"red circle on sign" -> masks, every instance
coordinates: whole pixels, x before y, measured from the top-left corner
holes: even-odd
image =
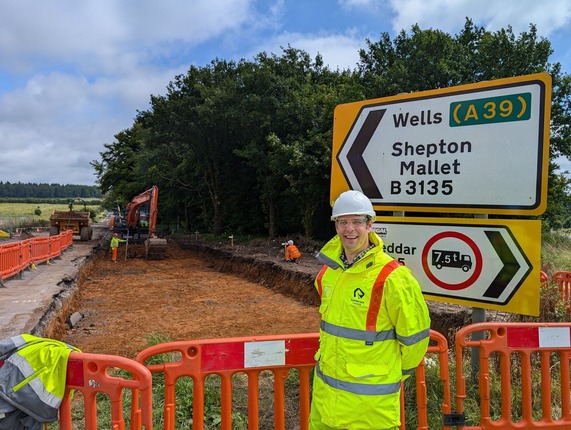
[[[422,253],[422,266],[427,276],[433,283],[442,288],[449,290],[460,290],[471,286],[479,277],[482,271],[483,261],[481,252],[473,240],[464,234],[457,232],[450,231],[437,234],[428,241],[425,246]],[[433,275],[429,268],[428,261],[428,253],[433,244],[444,238],[454,238],[465,242],[470,248],[474,254],[475,260],[475,265],[474,272],[466,281],[456,284],[452,284],[441,281],[437,277]]]

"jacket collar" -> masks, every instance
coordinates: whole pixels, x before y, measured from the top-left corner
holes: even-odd
[[[340,237],[336,234],[330,241],[326,243],[317,256],[318,260],[334,270],[345,267],[340,257],[343,249]],[[368,268],[368,263],[372,258],[374,263],[375,258],[379,252],[382,252],[383,246],[383,241],[374,231],[369,234],[369,242],[375,245],[365,256],[354,264],[351,268],[352,269],[358,268],[359,271]]]

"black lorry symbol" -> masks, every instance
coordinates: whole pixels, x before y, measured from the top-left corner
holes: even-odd
[[[460,268],[465,272],[469,271],[472,267],[472,261],[470,255],[462,254],[458,251],[440,250],[432,250],[432,265],[439,269],[443,267]]]

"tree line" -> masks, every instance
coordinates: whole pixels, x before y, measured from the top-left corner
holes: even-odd
[[[19,182],[15,183],[5,182],[0,181],[0,198],[5,199],[30,199],[50,199],[85,198],[97,198],[101,199],[103,196],[100,188],[96,185],[91,186],[81,185],[65,184],[23,183]]]
[[[548,72],[553,79],[548,208],[542,218],[547,228],[570,226],[569,178],[556,171],[555,159],[559,156],[571,157],[571,76],[562,73],[560,64],[548,62],[553,51],[549,40],[538,36],[534,25],[517,36],[510,27],[491,33],[467,19],[463,28],[456,36],[434,29],[422,30],[416,25],[392,39],[384,32],[377,41],[367,40],[355,69],[333,70],[325,65],[320,54],[313,58],[304,51],[288,46],[279,54],[260,53],[251,60],[229,61],[217,58],[204,67],[191,66],[186,73],[175,77],[167,86],[165,95],[150,95],[150,109],[138,113],[131,127],[116,134],[113,142],[105,144],[99,160],[92,161],[100,188],[110,201],[126,202],[155,183],[159,188],[159,222],[182,231],[263,235],[270,236],[300,234],[310,238],[325,238],[331,235],[329,186],[330,182],[332,133],[335,106],[344,103],[542,72]]]

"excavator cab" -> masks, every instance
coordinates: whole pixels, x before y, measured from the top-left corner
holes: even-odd
[[[147,237],[144,241],[145,247],[145,257],[148,259],[164,259],[166,256],[167,240],[156,237],[156,220],[158,209],[158,187],[152,186],[150,189],[134,197],[127,205],[125,209],[125,216],[118,222],[114,225],[114,231],[120,232],[123,236],[127,235],[135,240],[140,240],[142,235]]]

